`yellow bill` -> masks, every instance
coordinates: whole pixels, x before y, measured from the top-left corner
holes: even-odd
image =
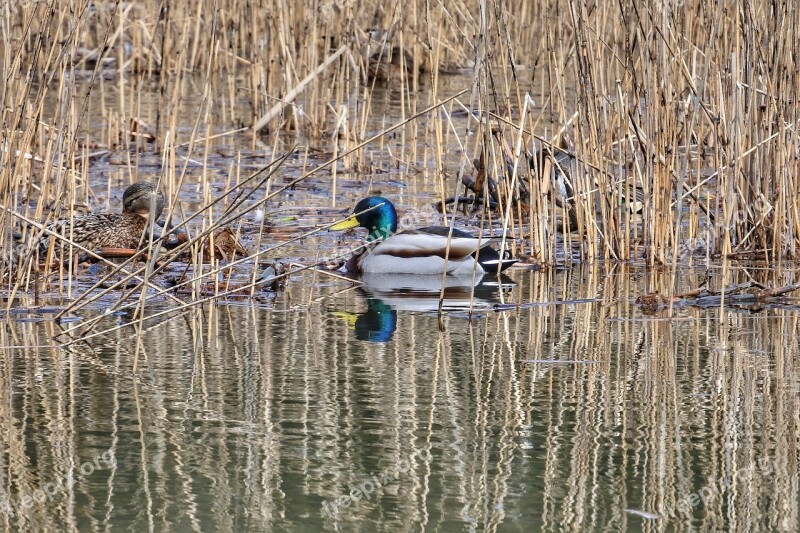
[[[346,219],[330,227],[330,230],[338,231],[352,228],[360,226],[357,220],[355,216],[351,216]]]
[[[344,320],[350,328],[354,328],[358,318],[357,314],[344,311],[335,311],[330,313],[337,318]]]

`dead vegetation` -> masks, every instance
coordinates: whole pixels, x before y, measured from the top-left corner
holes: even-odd
[[[513,254],[552,265],[565,255],[581,260],[640,260],[656,266],[747,256],[777,266],[798,257],[800,219],[796,119],[799,115],[793,53],[799,8],[790,2],[762,4],[694,0],[610,3],[497,1],[383,3],[275,2],[260,5],[232,0],[174,4],[96,2],[20,2],[3,11],[1,54],[0,195],[3,256],[32,226],[71,216],[80,205],[109,211],[116,191],[143,177],[157,180],[168,200],[166,219],[188,228],[181,252],[192,267],[188,285],[199,288],[232,264],[249,267],[251,292],[260,273],[259,260],[279,257],[281,247],[294,241],[265,244],[263,221],[242,258],[228,252],[209,254],[207,240],[226,226],[236,236],[243,235],[243,217],[259,211],[262,222],[286,190],[312,180],[332,208],[347,182],[386,171],[441,204],[477,195],[480,208],[463,215],[446,209],[442,221],[453,222],[456,216],[508,228]],[[33,281],[69,280],[72,266],[54,278],[25,257],[7,268],[2,282],[9,295],[31,289]],[[163,254],[155,253],[142,267],[116,266],[125,279],[137,275],[145,288]],[[62,292],[73,295],[68,281]]]

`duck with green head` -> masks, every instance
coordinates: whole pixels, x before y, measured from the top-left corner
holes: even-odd
[[[392,203],[384,197],[373,196],[360,200],[355,207],[352,215],[343,221],[332,226],[331,230],[343,230],[356,227],[366,228],[369,232],[368,241],[373,242],[373,246],[348,260],[346,264],[347,271],[356,274],[401,274],[440,275],[444,272],[456,276],[501,272],[518,261],[507,257],[501,258],[499,253],[488,245],[500,241],[500,238],[480,238],[463,231],[441,226],[432,226],[398,232],[398,215]]]

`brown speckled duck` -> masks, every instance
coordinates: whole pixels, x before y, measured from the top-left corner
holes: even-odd
[[[398,82],[412,77],[415,72],[419,72],[419,68],[415,65],[413,56],[409,52],[402,50],[400,46],[395,46],[389,51],[385,49],[370,55],[367,70],[367,80],[381,82]]]
[[[147,242],[146,232],[149,228],[149,224],[156,221],[163,211],[165,202],[163,194],[157,191],[155,185],[149,182],[137,182],[126,188],[123,194],[123,208],[122,213],[91,214],[55,221],[47,225],[48,229],[85,248],[92,251],[106,248],[137,249]],[[42,235],[38,242],[39,252],[46,252],[53,236],[49,234]],[[56,254],[61,245],[68,247],[67,240],[58,239],[55,244]]]

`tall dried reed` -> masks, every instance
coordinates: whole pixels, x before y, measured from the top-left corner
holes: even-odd
[[[355,6],[334,2],[209,0],[192,3],[86,1],[20,2],[0,14],[1,56],[0,193],[3,256],[17,276],[4,276],[6,288],[27,290],[38,275],[29,257],[10,257],[17,240],[39,231],[28,223],[69,216],[80,204],[97,208],[96,195],[142,178],[157,179],[171,201],[168,218],[184,218],[186,191],[210,199],[212,182],[234,188],[242,174],[235,161],[254,157],[263,167],[301,144],[298,174],[327,184],[331,207],[352,174],[393,167],[405,181],[433,199],[463,195],[462,180],[482,153],[488,175],[497,183],[498,208],[477,218],[482,226],[500,224],[510,229],[512,251],[548,263],[571,258],[641,260],[654,264],[743,257],[763,259],[772,264],[797,257],[800,191],[794,121],[798,113],[793,58],[799,9],[790,2],[774,4],[663,0],[590,4],[577,0],[547,2],[468,0],[432,4],[418,0],[390,7],[373,0]],[[575,195],[571,205],[554,205],[548,165],[530,164],[533,154],[549,144],[566,147],[576,159],[570,179]],[[199,201],[190,247],[235,219],[222,215],[232,202],[228,196],[218,204]],[[194,253],[194,287],[219,267],[205,268]],[[333,155],[324,169],[308,146]],[[219,151],[231,155],[226,167],[212,173]],[[272,197],[276,180],[269,179],[255,197]],[[460,90],[472,88],[469,96],[437,108]],[[623,206],[640,193],[641,213]],[[98,173],[96,166],[111,159],[113,167]],[[377,133],[394,130],[392,142]],[[69,282],[58,289],[73,295]],[[454,212],[444,221],[459,223]],[[71,279],[68,269],[58,279]]]

